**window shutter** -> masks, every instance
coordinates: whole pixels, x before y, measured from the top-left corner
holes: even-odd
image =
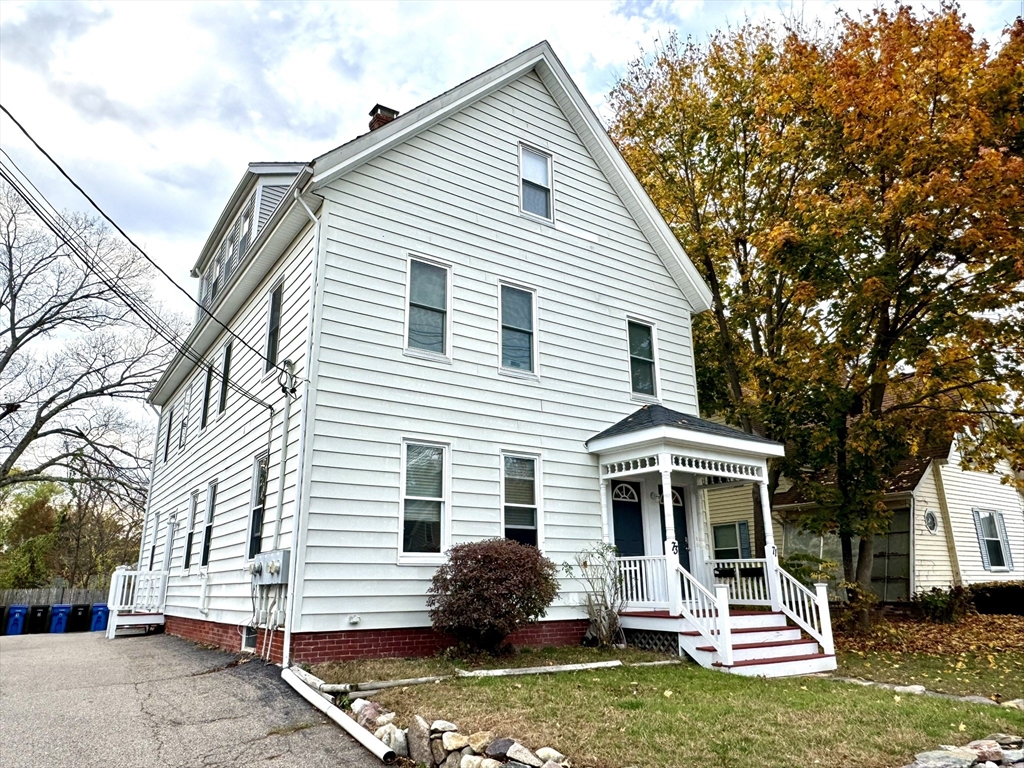
[[[748,522],[744,520],[738,522],[739,534],[739,542],[741,553],[741,558],[748,559],[751,557],[751,552]]]
[[[994,516],[1003,550],[1005,561],[1008,569],[1012,571],[1014,567],[1010,542],[1005,526],[1004,518],[1002,513],[994,513]]]
[[[976,533],[978,539],[984,570],[992,570],[992,568],[985,540],[980,514],[978,509],[973,509],[972,511],[976,528]]]

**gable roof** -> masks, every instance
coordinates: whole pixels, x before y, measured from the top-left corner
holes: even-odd
[[[776,441],[744,432],[735,428],[669,409],[659,404],[646,405],[607,429],[589,439],[588,444],[605,438],[637,432],[655,427],[672,427],[722,437],[726,437],[775,446],[782,445]]]
[[[547,42],[544,41],[425,103],[379,128],[342,145],[313,160],[313,178],[309,191],[315,191],[395,146],[412,138],[443,120],[532,71],[536,72],[661,260],[695,312],[702,312],[712,307],[712,294],[656,207],[615,146],[597,117]]]

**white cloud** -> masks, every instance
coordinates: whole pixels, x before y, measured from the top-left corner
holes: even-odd
[[[832,23],[839,5],[852,13],[870,11],[876,0],[851,0],[845,3],[786,0],[710,2],[649,2],[279,3],[0,3],[0,91],[4,103],[126,229],[143,242],[175,278],[194,288],[186,276],[224,202],[250,160],[307,160],[367,130],[368,110],[376,101],[404,112],[543,39],[548,39],[589,100],[599,111],[610,88],[632,60],[674,29],[698,39],[743,17],[778,19],[794,13]],[[5,121],[0,124],[3,145],[58,205],[86,207]],[[992,39],[1016,16],[1017,0],[963,3],[962,10],[981,35]],[[157,294],[191,315],[191,307],[168,286]]]

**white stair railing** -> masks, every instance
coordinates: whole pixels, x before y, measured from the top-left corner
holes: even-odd
[[[731,605],[759,605],[768,606],[772,604],[768,577],[768,560],[762,559],[726,559],[709,561],[717,583],[727,584],[729,591],[729,601]]]
[[[782,568],[778,568],[780,606],[784,614],[792,620],[820,644],[824,653],[830,655],[835,653],[827,594],[826,584],[816,584],[814,593]]]
[[[118,615],[124,613],[162,613],[166,592],[168,573],[163,571],[133,571],[123,566],[116,569],[112,575],[107,604],[109,613],[108,618],[107,637],[113,639],[116,633]]]
[[[640,557],[618,557],[616,562],[626,604],[632,607],[668,608],[669,600],[665,556],[642,556]]]
[[[714,594],[707,589],[682,566],[677,566],[682,588],[681,614],[693,624],[699,632],[715,649],[722,664],[730,667],[733,662],[729,608],[728,586],[724,584],[716,584]]]

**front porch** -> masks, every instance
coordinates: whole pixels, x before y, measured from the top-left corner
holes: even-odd
[[[771,525],[767,486],[767,458],[784,455],[783,445],[652,404],[588,441],[588,449],[599,457],[604,542],[614,544],[619,551],[618,574],[626,602],[620,621],[626,631],[678,636],[677,652],[688,654],[703,665],[737,674],[776,676],[835,669],[834,649],[825,584],[810,590],[780,568]],[[757,485],[766,538],[764,558],[751,557],[749,545],[716,552],[705,507],[704,488],[729,484]]]

